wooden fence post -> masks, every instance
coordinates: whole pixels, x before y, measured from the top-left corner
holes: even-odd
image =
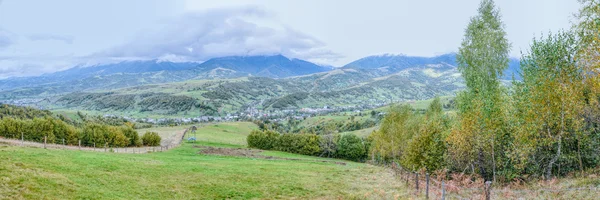
[[[107,152],[107,143],[105,143],[104,148],[104,152]]]
[[[426,173],[426,199],[429,199],[429,181],[430,183],[429,178],[430,178],[429,173]]]
[[[418,193],[419,189],[419,185],[418,172],[415,172],[415,177],[416,181],[415,179],[416,186],[416,190]]]
[[[24,135],[22,131],[21,136],[21,145],[24,146]]]
[[[44,136],[44,149],[46,149],[47,137],[48,136]]]
[[[445,200],[445,184],[443,180],[442,180],[441,184],[442,194],[442,198],[440,199]]]
[[[410,173],[408,170],[406,173],[406,184],[408,188],[409,183],[409,179]]]
[[[493,182],[489,181],[486,181],[485,184],[484,191],[485,189],[484,193],[485,191],[485,196],[486,200],[490,200],[491,192],[491,183]]]
[[[78,140],[79,151],[80,149],[81,151],[81,140]]]
[[[65,141],[63,137],[62,142],[63,147],[65,145]]]

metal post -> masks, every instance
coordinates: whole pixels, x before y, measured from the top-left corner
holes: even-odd
[[[430,183],[429,177],[430,179],[429,173],[426,173],[426,199],[429,199],[429,181]]]
[[[415,172],[415,177],[416,181],[415,179],[416,185],[416,189],[418,193],[419,190],[419,183],[418,174],[419,173]]]
[[[445,200],[445,184],[443,180],[442,181],[441,185],[442,189],[442,198],[440,199]]]

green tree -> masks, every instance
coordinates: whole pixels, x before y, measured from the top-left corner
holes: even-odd
[[[121,132],[125,135],[124,136],[128,138],[128,141],[130,143],[126,146],[130,146],[137,147],[142,146],[142,142],[140,137],[139,136],[138,132],[134,130],[131,126],[122,126],[121,128]]]
[[[472,17],[467,27],[457,58],[458,68],[466,82],[467,89],[457,95],[459,120],[460,124],[449,139],[449,143],[453,146],[453,159],[468,165],[474,163],[478,168],[478,172],[485,180],[496,179],[496,171],[498,160],[504,159],[495,152],[504,152],[507,142],[501,139],[506,137],[505,123],[504,100],[503,89],[499,80],[508,66],[510,45],[507,39],[500,13],[493,0],[482,0],[476,16]]]
[[[409,105],[404,105],[400,106],[392,106],[382,121],[379,130],[378,130],[369,136],[372,142],[370,151],[372,156],[385,161],[400,159],[404,153],[404,151],[410,141],[418,131],[421,120],[421,117],[416,115]]]
[[[439,97],[436,97],[429,106],[426,112],[417,134],[411,139],[406,150],[406,152],[402,158],[402,164],[406,167],[416,169],[426,169],[426,171],[431,172],[442,168],[445,164],[446,142],[445,144],[446,136],[450,128],[448,118],[444,115]]]
[[[581,68],[577,66],[575,56],[577,49],[575,37],[571,33],[561,32],[557,34],[550,34],[547,38],[534,39],[530,52],[522,57],[521,66],[523,73],[523,83],[516,83],[516,97],[527,97],[527,99],[518,101],[520,122],[520,128],[515,133],[515,144],[519,153],[515,156],[519,161],[538,163],[543,170],[546,178],[551,178],[553,169],[558,168],[557,162],[559,162],[563,154],[573,153],[572,158],[576,158],[579,168],[583,171],[583,164],[579,153],[579,148],[572,149],[564,147],[567,141],[572,140],[576,141],[580,140],[583,121],[581,117],[585,102],[584,83]]]
[[[354,134],[341,134],[341,135],[337,144],[337,148],[336,153],[337,157],[350,160],[360,161],[366,158],[367,152],[363,140],[359,137]]]
[[[108,129],[108,127],[104,125],[93,123],[88,123],[84,127],[80,137],[84,146],[97,147],[104,147],[107,141]]]
[[[161,137],[155,132],[146,132],[142,137],[142,139],[143,145],[150,146],[159,146],[161,141]]]

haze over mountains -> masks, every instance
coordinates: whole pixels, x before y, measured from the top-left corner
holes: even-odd
[[[155,80],[139,81],[139,84],[143,84],[167,82],[173,82],[192,79],[231,78],[249,76],[276,78],[284,78],[312,74],[335,69],[327,66],[322,66],[306,61],[298,59],[291,59],[281,55],[271,56],[234,56],[214,58],[201,63],[189,62],[175,62],[154,60],[138,61],[125,61],[116,63],[88,66],[76,66],[66,70],[34,77],[17,77],[0,80],[0,89],[5,90],[27,87],[46,85],[59,85],[65,83],[79,82],[94,77],[111,79],[132,76],[146,77],[152,75]],[[345,65],[340,69],[368,69],[375,70],[381,75],[388,75],[411,67],[430,67],[447,69],[454,68],[456,64],[455,54],[451,53],[433,57],[420,57],[388,54],[365,57]],[[513,74],[518,75],[518,60],[513,59],[505,73],[505,79],[510,80]],[[173,78],[172,80],[162,80],[158,75]]]
[[[376,105],[397,101],[428,99],[435,96],[450,95],[464,88],[463,80],[456,66],[456,54],[448,54],[432,57],[422,57],[386,54],[366,57],[337,68],[322,66],[299,59],[291,59],[281,55],[263,56],[234,56],[214,58],[201,63],[186,62],[182,63],[155,60],[141,61],[127,61],[118,63],[85,67],[78,66],[67,70],[35,77],[12,78],[0,80],[0,100],[8,103],[30,98],[36,99],[47,98],[49,103],[43,106],[55,108],[94,110],[106,112],[179,114],[197,115],[204,114],[215,114],[218,110],[230,112],[234,112],[249,108],[273,110],[341,105]],[[511,80],[514,73],[518,79],[518,60],[511,60],[509,68],[505,71],[504,80]]]

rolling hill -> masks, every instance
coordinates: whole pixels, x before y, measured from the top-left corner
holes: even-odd
[[[87,110],[137,116],[160,115],[180,115],[187,116],[212,115],[235,112],[243,112],[249,108],[272,111],[289,109],[316,108],[330,106],[380,105],[392,102],[421,100],[439,96],[453,95],[465,86],[456,65],[454,53],[429,58],[387,55],[367,57],[332,70],[305,61],[287,58],[279,55],[246,57],[238,56],[211,59],[190,69],[172,67],[167,70],[138,73],[110,73],[106,71],[94,71],[95,76],[63,82],[20,88],[0,93],[0,98],[4,102],[9,103],[29,98],[45,98],[44,107],[55,109]],[[518,66],[513,63],[507,72],[518,70]],[[145,71],[162,68],[152,68],[138,69]],[[105,73],[109,75],[96,75]]]
[[[445,54],[433,57],[424,57],[388,54],[369,56],[352,62],[344,66],[345,69],[365,69],[374,70],[384,74],[391,74],[410,68],[420,67],[425,68],[438,68],[449,69],[457,67],[456,53],[451,53],[449,54]],[[505,80],[511,80],[514,74],[516,79],[520,79],[519,72],[519,60],[512,57],[509,61],[509,67],[504,71],[504,75],[502,78]]]
[[[330,69],[332,68],[320,66],[310,62],[298,59],[290,59],[281,55],[275,55],[271,56],[235,56],[216,58],[211,59],[201,64],[197,68],[197,70],[204,71],[209,71],[217,69],[227,69],[247,75],[254,76],[276,78],[282,78],[294,76],[310,74],[332,70]]]
[[[5,91],[0,95],[2,99],[38,96],[49,96],[67,93],[101,89],[106,90],[143,85],[185,81],[195,79],[219,79],[234,78],[250,76],[280,78],[303,75],[332,70],[330,67],[324,67],[299,59],[290,59],[281,55],[272,56],[236,56],[211,59],[201,64],[191,62],[179,63],[155,60],[147,61],[128,61],[111,64],[90,66],[86,67],[77,66],[67,70],[35,77],[22,77],[0,80],[0,90]]]

